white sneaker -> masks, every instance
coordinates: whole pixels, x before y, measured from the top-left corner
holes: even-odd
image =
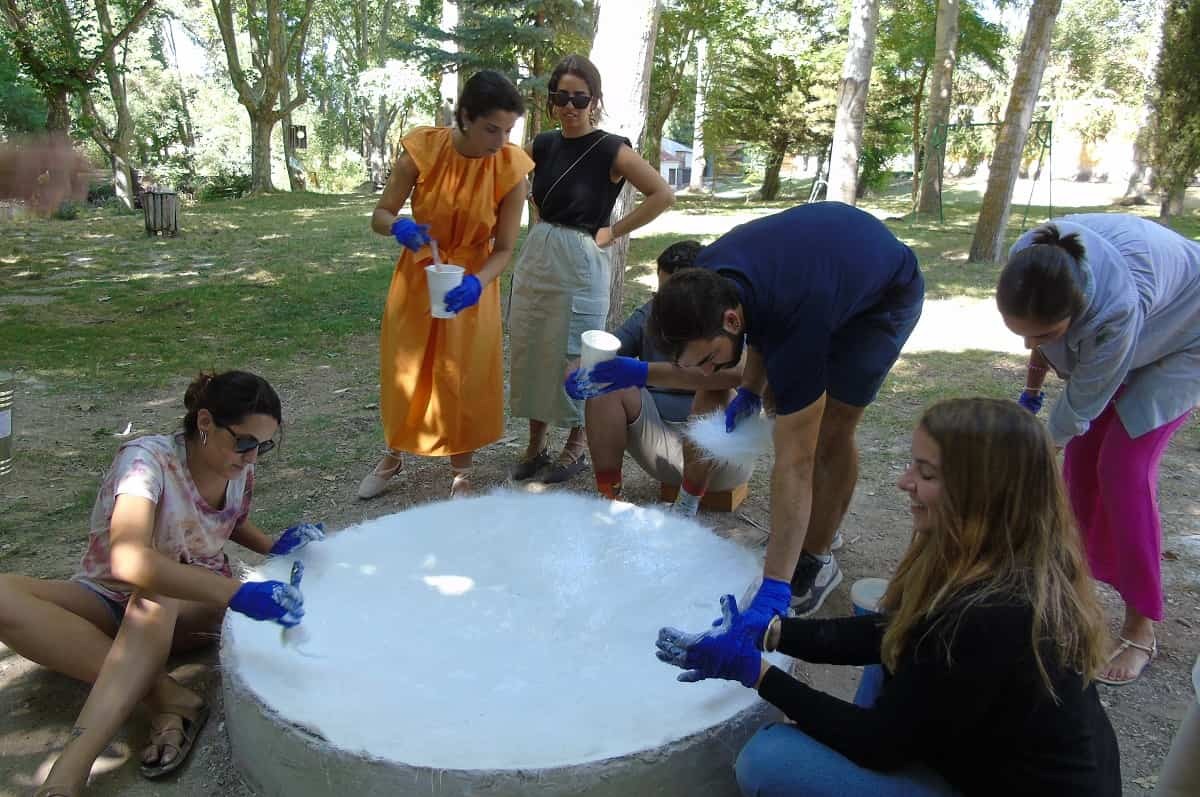
[[[792,580],[792,597],[790,614],[794,617],[809,617],[818,611],[827,598],[842,581],[843,577],[835,557],[831,554],[828,561],[824,562],[808,553],[803,551]]]
[[[403,470],[403,461],[396,452],[386,451],[385,456],[391,456],[398,459],[397,463],[392,469],[379,470],[382,460],[374,467],[360,483],[357,493],[358,498],[365,500],[373,498],[384,492],[390,485],[391,480]]]

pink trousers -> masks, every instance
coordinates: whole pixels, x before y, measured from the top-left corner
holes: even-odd
[[[1071,504],[1079,525],[1088,560],[1094,577],[1113,586],[1129,606],[1145,617],[1159,622],[1164,617],[1161,578],[1161,525],[1157,503],[1157,488],[1159,464],[1173,433],[1184,423],[1189,413],[1136,438],[1130,438],[1117,414],[1114,403],[1110,403],[1085,434],[1072,440],[1065,449],[1064,476]]]

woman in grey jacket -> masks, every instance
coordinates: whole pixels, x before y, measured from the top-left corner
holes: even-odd
[[[1200,400],[1200,245],[1150,220],[1124,214],[1085,214],[1058,219],[1019,238],[998,281],[997,302],[1008,329],[1023,337],[1031,353],[1021,404],[1035,413],[1042,407],[1042,381],[1050,366],[1067,383],[1047,422],[1055,442],[1065,449],[1064,475],[1094,576],[1114,586],[1125,602],[1124,624],[1100,681],[1117,686],[1134,681],[1157,652],[1153,623],[1162,619],[1161,527],[1156,500],[1158,465],[1172,435]]]

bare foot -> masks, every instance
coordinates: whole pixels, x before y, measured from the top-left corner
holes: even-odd
[[[1114,682],[1127,682],[1137,679],[1142,673],[1153,657],[1152,653],[1155,649],[1155,638],[1152,631],[1148,634],[1133,634],[1123,631],[1122,635],[1124,639],[1134,644],[1127,645],[1119,640],[1112,648],[1108,665],[1101,673],[1102,680]]]
[[[150,766],[161,766],[169,764],[181,754],[185,744],[184,717],[171,711],[170,707],[181,707],[198,710],[205,703],[201,696],[166,676],[159,684],[149,699],[149,706],[153,714],[150,723],[150,742],[142,752],[141,763]]]
[[[450,498],[463,498],[472,496],[474,492],[469,475],[469,470],[462,472],[455,472],[452,483],[450,494]]]

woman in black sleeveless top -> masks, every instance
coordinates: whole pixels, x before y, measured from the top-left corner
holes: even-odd
[[[549,81],[549,113],[560,122],[561,129],[538,134],[530,149],[536,168],[531,193],[540,218],[528,235],[515,267],[509,309],[511,409],[513,416],[530,419],[530,440],[526,453],[512,474],[519,481],[541,474],[542,482],[566,481],[587,466],[581,402],[569,399],[561,385],[568,362],[579,357],[581,332],[604,328],[608,311],[610,274],[608,245],[651,221],[674,203],[673,192],[659,174],[631,148],[629,140],[593,127],[602,103],[600,75],[590,60],[575,54],[558,63]],[[610,214],[626,179],[646,197],[624,217],[610,223]],[[571,429],[565,447],[555,463],[546,451],[546,432],[550,425]]]

